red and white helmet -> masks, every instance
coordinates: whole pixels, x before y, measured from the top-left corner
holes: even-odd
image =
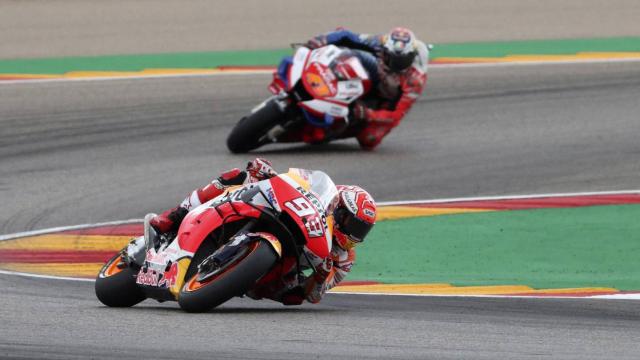
[[[418,52],[416,46],[416,38],[412,31],[406,28],[396,27],[391,30],[390,33],[383,37],[383,47],[382,58],[385,65],[393,72],[400,72],[409,68],[413,63]]]
[[[339,201],[334,213],[335,226],[334,229],[334,236],[339,246],[344,249],[347,250],[362,242],[375,223],[377,209],[374,201],[370,194],[359,186],[345,185],[337,185],[339,196]]]

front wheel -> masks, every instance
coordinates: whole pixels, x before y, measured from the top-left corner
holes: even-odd
[[[109,307],[130,307],[146,299],[146,297],[143,291],[136,283],[137,272],[122,261],[122,256],[119,252],[107,262],[102,268],[95,281],[95,293],[100,302]]]
[[[269,142],[266,138],[266,134],[276,125],[279,123],[283,115],[283,113],[276,101],[272,99],[265,102],[262,106],[247,117],[242,118],[235,126],[232,130],[227,139],[227,147],[233,153],[244,153],[257,148]]]
[[[227,301],[233,297],[241,295],[251,288],[261,277],[265,275],[276,262],[278,258],[271,245],[264,241],[256,241],[249,244],[246,249],[236,258],[223,266],[205,279],[199,281],[201,273],[197,273],[187,280],[179,294],[178,301],[181,308],[188,312],[205,312]]]

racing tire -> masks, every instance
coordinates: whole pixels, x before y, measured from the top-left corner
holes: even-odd
[[[241,119],[235,126],[227,138],[227,147],[233,153],[245,153],[266,144],[271,141],[261,141],[261,138],[281,120],[283,114],[278,105],[273,99],[265,103],[262,107],[248,116]]]
[[[95,285],[95,292],[98,299],[102,304],[111,307],[130,307],[136,305],[147,298],[141,288],[136,283],[137,271],[127,266],[119,269],[117,265],[122,254],[118,253],[107,262],[102,268],[96,278]]]
[[[181,308],[189,313],[206,312],[236,296],[244,295],[260,278],[266,274],[277,261],[278,257],[270,244],[263,240],[250,243],[247,251],[211,278],[206,280],[201,283],[197,281],[198,272],[187,280],[179,294],[178,301]]]

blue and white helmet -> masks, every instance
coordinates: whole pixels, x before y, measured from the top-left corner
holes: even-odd
[[[393,72],[400,72],[405,70],[411,66],[418,52],[416,46],[416,38],[412,31],[406,28],[396,27],[391,30],[388,34],[383,36],[383,51],[382,58],[385,65]]]

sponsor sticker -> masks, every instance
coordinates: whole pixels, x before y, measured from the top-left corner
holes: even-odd
[[[149,286],[158,286],[158,281],[159,275],[155,270],[147,269],[146,273],[144,270],[145,269],[141,269],[136,279],[136,283],[139,284]]]
[[[266,191],[266,193],[268,200],[271,204],[277,204],[277,203],[274,191],[270,186]]]
[[[324,235],[324,228],[327,226],[322,224],[326,224],[326,219],[322,218],[322,219],[317,216],[313,215],[314,216],[307,216],[304,223],[309,237],[320,237]]]
[[[345,204],[353,214],[356,214],[358,211],[355,201],[356,194],[353,192],[343,192],[343,196],[342,197]]]
[[[152,286],[162,288],[169,288],[175,284],[177,279],[178,271],[178,263],[172,263],[168,270],[162,272],[151,269],[147,269],[145,273],[144,268],[140,270],[137,276],[136,281],[137,284],[148,286]]]
[[[370,209],[366,208],[363,210],[365,215],[369,217],[372,217],[376,214]]]
[[[175,285],[176,283],[178,272],[178,263],[173,263],[168,270],[164,272],[158,282],[158,286],[162,288],[169,288]]]

